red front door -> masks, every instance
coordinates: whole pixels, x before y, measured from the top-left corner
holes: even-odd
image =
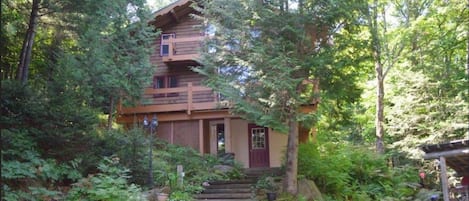
[[[268,129],[264,127],[258,126],[254,124],[250,124],[248,125],[249,151],[249,159],[250,165],[248,165],[252,168],[259,167],[268,167],[270,166],[269,161],[269,152]]]

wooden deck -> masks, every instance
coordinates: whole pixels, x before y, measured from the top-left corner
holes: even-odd
[[[133,114],[150,113],[169,112],[184,111],[188,114],[192,114],[192,111],[203,110],[211,110],[223,108],[221,107],[216,94],[210,88],[203,86],[193,86],[193,82],[189,82],[186,87],[166,88],[157,89],[149,88],[145,89],[144,97],[140,104],[134,107],[124,107],[120,105],[118,112],[121,115]]]

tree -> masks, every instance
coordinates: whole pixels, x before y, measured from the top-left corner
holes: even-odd
[[[293,8],[290,1],[282,1],[275,3],[263,3],[259,1],[227,1],[207,1],[199,8],[202,13],[201,19],[207,21],[207,27],[216,31],[213,37],[206,41],[205,51],[200,60],[202,65],[194,70],[207,77],[206,84],[224,96],[232,103],[231,111],[240,116],[259,125],[269,127],[277,131],[288,134],[285,187],[286,191],[292,194],[297,194],[297,171],[298,131],[299,123],[311,126],[316,114],[300,112],[301,107],[309,105],[314,97],[320,94],[314,94],[313,87],[310,81],[317,79],[322,81],[327,78],[320,75],[326,75],[330,72],[341,72],[334,75],[339,75],[343,72],[339,68],[349,65],[340,64],[333,68],[331,64],[338,61],[334,53],[336,49],[332,48],[331,35],[350,23],[354,12],[344,11],[347,3],[304,1],[300,2],[301,7]],[[353,69],[349,74],[355,74]]]
[[[20,55],[17,73],[17,79],[21,81],[22,84],[26,84],[28,79],[29,67],[29,66],[31,62],[31,57],[34,40],[37,25],[38,21],[39,15],[38,16],[40,0],[33,0],[31,8],[31,12],[28,25],[28,29],[26,32],[24,39],[23,44]]]
[[[463,138],[468,129],[467,124],[469,104],[467,87],[468,85],[465,65],[467,61],[463,60],[467,53],[465,45],[468,39],[463,24],[467,24],[469,15],[465,3],[458,1],[413,1],[413,4],[406,6],[396,6],[399,15],[395,15],[404,27],[400,29],[401,34],[395,36],[395,40],[401,40],[405,44],[402,55],[398,61],[394,72],[389,73],[389,95],[387,108],[390,112],[386,119],[389,125],[387,129],[391,138],[391,148],[402,150],[408,157],[416,159],[420,157],[417,153],[419,145],[445,141]]]
[[[154,68],[150,62],[150,56],[153,50],[152,43],[157,33],[152,27],[147,25],[149,10],[143,6],[144,1],[132,1],[123,0],[119,1],[102,1],[98,2],[92,1],[81,3],[93,9],[84,10],[86,15],[72,21],[78,26],[77,34],[80,38],[75,47],[77,51],[64,53],[59,62],[62,69],[61,73],[69,74],[72,78],[69,82],[72,86],[78,88],[77,92],[83,94],[87,104],[98,109],[108,115],[108,128],[111,128],[115,106],[121,98],[136,99],[143,93],[143,89],[150,83]]]

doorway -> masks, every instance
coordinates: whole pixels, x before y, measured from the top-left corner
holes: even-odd
[[[248,128],[249,150],[249,168],[264,167],[270,167],[269,152],[269,141],[268,128],[255,125],[256,124],[248,124]]]

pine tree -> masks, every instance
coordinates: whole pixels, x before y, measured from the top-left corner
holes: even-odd
[[[320,76],[333,71],[330,65],[335,62],[330,34],[336,31],[336,27],[341,21],[343,27],[351,17],[350,10],[345,11],[345,4],[338,4],[310,1],[300,1],[300,7],[293,8],[290,1],[259,1],[247,0],[239,1],[221,0],[219,1],[207,1],[199,8],[202,14],[200,18],[206,21],[208,30],[215,30],[215,34],[206,41],[205,50],[200,60],[202,65],[194,70],[208,77],[205,83],[230,101],[232,112],[259,125],[265,126],[280,132],[288,134],[285,187],[286,191],[292,194],[297,194],[297,170],[298,132],[299,124],[306,125],[311,125],[315,118],[315,113],[301,113],[301,107],[310,105],[313,99],[320,95],[314,93],[312,82],[332,78]]]

